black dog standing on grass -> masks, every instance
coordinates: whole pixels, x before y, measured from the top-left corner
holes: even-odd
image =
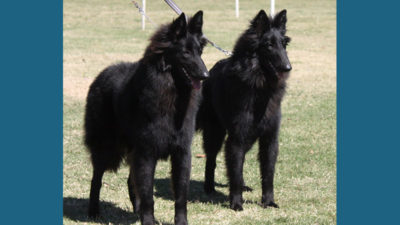
[[[273,19],[268,17],[262,9],[252,21],[250,26],[238,40],[231,57],[220,61],[210,70],[210,78],[203,83],[203,100],[197,118],[197,128],[203,130],[204,149],[207,157],[204,188],[206,193],[215,192],[214,175],[216,164],[216,157],[223,143],[226,133],[228,133],[225,152],[230,191],[230,207],[235,210],[243,210],[242,205],[243,201],[242,192],[245,188],[243,177],[243,165],[246,153],[258,139],[259,143],[259,156],[262,184],[262,203],[264,207],[278,207],[274,201],[273,186],[274,173],[278,150],[278,137],[281,115],[281,101],[285,92],[286,80],[291,67],[286,51],[286,47],[290,39],[286,35],[286,10],[281,11]]]
[[[172,186],[174,190],[175,204],[175,224],[187,224],[187,196],[189,184],[191,165],[191,154],[190,147],[195,127],[195,116],[198,110],[201,81],[209,76],[207,69],[201,58],[202,50],[206,43],[202,33],[203,13],[199,11],[187,22],[183,13],[173,23],[161,27],[154,35],[141,60],[135,63],[122,63],[108,67],[96,78],[90,88],[87,99],[85,122],[85,142],[89,150],[93,167],[93,176],[91,184],[89,210],[89,217],[96,217],[99,213],[99,198],[103,172],[108,171],[117,171],[122,160],[126,158],[130,166],[130,172],[128,180],[129,195],[135,211],[140,213],[141,224],[155,224],[154,211],[153,188],[154,174],[157,160],[171,156],[172,172]]]

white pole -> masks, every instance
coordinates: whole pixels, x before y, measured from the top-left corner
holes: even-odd
[[[146,11],[146,0],[142,0],[142,7],[144,14]],[[145,30],[145,17],[146,16],[142,15],[142,30]]]
[[[236,4],[236,15],[237,19],[239,16],[239,0],[236,0],[235,4],[236,2],[235,6]]]
[[[275,0],[271,0],[271,17],[275,16],[274,15],[275,7]]]

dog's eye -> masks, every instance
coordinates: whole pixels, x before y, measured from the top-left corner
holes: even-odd
[[[183,53],[185,55],[190,55],[190,52],[188,50],[184,50]]]
[[[268,48],[272,48],[273,46],[274,45],[270,42],[268,42],[267,45]]]

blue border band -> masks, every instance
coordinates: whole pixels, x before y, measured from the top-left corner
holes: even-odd
[[[0,183],[1,215],[1,224],[62,224],[62,218],[62,26],[62,1],[45,0],[43,1],[1,1],[0,6],[0,18],[1,28],[0,43],[1,47],[0,102],[1,106],[0,127],[0,148],[1,152],[0,161],[1,185]]]
[[[5,1],[1,3],[0,21],[2,30],[0,37],[1,51],[0,101],[1,105],[0,130],[0,147],[2,154],[0,158],[0,171],[2,180],[0,191],[2,216],[1,221],[8,224],[62,224],[62,1]],[[398,130],[400,126],[399,91],[400,76],[397,68],[399,50],[398,13],[399,3],[386,4],[388,1],[343,1],[338,1],[338,176],[338,224],[392,224],[397,221],[399,194],[400,150],[398,142],[400,135]]]
[[[399,224],[398,216],[400,197],[400,149],[399,145],[400,133],[400,96],[399,47],[400,36],[399,31],[399,2],[393,1],[348,1],[342,0],[338,2],[338,47],[337,51],[338,67],[338,116],[337,120],[338,138],[338,224]]]

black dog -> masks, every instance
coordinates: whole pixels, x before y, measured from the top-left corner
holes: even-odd
[[[286,35],[286,10],[281,11],[273,19],[268,17],[262,9],[252,21],[250,26],[238,40],[235,46],[233,54],[230,58],[219,61],[210,71],[210,78],[203,83],[203,100],[197,118],[197,128],[203,130],[204,149],[207,156],[204,187],[206,194],[215,191],[214,184],[214,175],[216,164],[216,157],[223,143],[226,133],[228,133],[226,144],[226,160],[229,180],[230,194],[230,207],[235,210],[242,210],[242,192],[245,188],[243,177],[243,165],[246,153],[258,139],[259,143],[259,157],[262,180],[262,203],[264,207],[272,206],[279,207],[274,203],[273,186],[274,171],[278,152],[278,137],[281,115],[281,103],[285,90],[286,80],[291,67],[286,51],[286,47],[290,39]]]
[[[135,211],[140,213],[141,224],[154,224],[153,180],[157,159],[166,159],[171,156],[172,172],[172,186],[174,190],[175,204],[175,224],[187,224],[187,209],[186,205],[191,166],[191,154],[190,147],[195,127],[195,116],[198,110],[201,81],[209,75],[207,69],[201,58],[202,50],[206,43],[202,33],[203,14],[200,10],[187,24],[185,14],[180,15],[173,23],[161,27],[154,35],[141,60],[135,63],[123,63],[111,66],[102,71],[92,84],[88,93],[85,118],[85,143],[90,151],[93,168],[93,176],[91,184],[89,210],[89,216],[96,217],[99,213],[99,198],[103,172],[108,171],[117,171],[122,160],[126,158],[130,166],[130,174],[128,180],[129,195]]]

